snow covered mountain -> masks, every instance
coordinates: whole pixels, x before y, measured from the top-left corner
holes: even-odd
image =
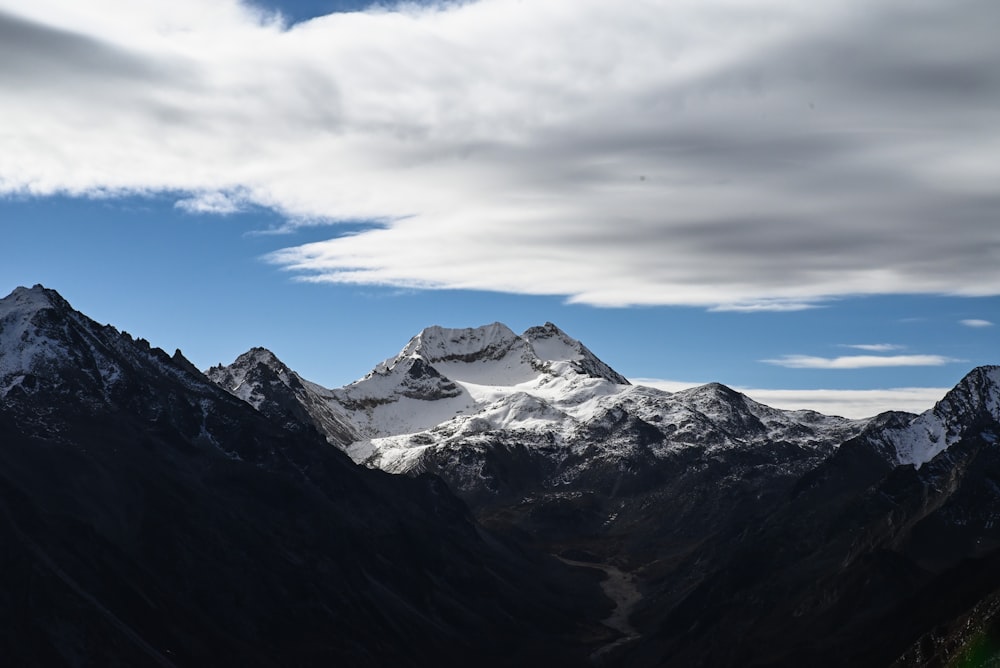
[[[246,357],[265,353],[248,353],[230,367],[213,367],[207,374],[256,405],[291,390],[331,442],[345,449],[355,461],[396,473],[432,471],[443,476],[455,489],[468,494],[507,491],[504,470],[525,468],[510,459],[544,459],[541,486],[567,485],[599,467],[625,468],[630,458],[662,459],[683,448],[715,449],[790,446],[823,454],[863,429],[865,422],[825,416],[809,411],[783,411],[766,407],[718,383],[676,393],[632,385],[580,343],[549,322],[518,335],[500,322],[481,327],[464,329],[427,328],[412,339],[399,354],[377,365],[367,376],[343,388],[327,390],[301,380],[274,359],[271,364],[281,381],[277,386],[242,373]]]
[[[361,380],[329,393],[328,400],[345,407],[363,440],[349,450],[356,459],[366,458],[369,452],[393,447],[381,439],[421,433],[457,417],[459,430],[468,424],[468,418],[489,416],[499,426],[530,418],[527,412],[504,410],[504,406],[534,398],[542,402],[557,401],[567,407],[574,403],[581,403],[596,393],[611,391],[614,384],[628,384],[626,380],[605,365],[580,343],[571,339],[551,324],[533,328],[520,337],[499,322],[484,327],[464,329],[427,328],[411,340],[398,355],[383,362]]]

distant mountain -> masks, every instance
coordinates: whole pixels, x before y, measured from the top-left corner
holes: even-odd
[[[718,383],[673,393],[631,385],[579,343],[549,323],[518,336],[501,324],[471,329],[429,328],[359,381],[338,390],[309,386],[311,402],[339,416],[354,435],[352,441],[326,431],[327,437],[361,463],[396,473],[441,475],[486,526],[521,543],[609,573],[606,589],[620,606],[610,625],[620,632],[619,641],[597,655],[609,666],[882,666],[955,665],[971,652],[1000,658],[1000,579],[997,524],[1000,517],[1000,399],[997,366],[975,369],[933,409],[921,415],[887,413],[868,420],[848,420],[807,411],[783,411],[764,406]]]
[[[628,469],[627,462],[660,461],[676,451],[694,447],[715,451],[761,447],[798,449],[812,457],[830,452],[836,445],[861,431],[866,422],[825,416],[809,411],[781,411],[764,406],[721,385],[713,384],[674,394],[629,384],[627,380],[550,322],[517,335],[499,322],[482,327],[466,329],[429,328],[414,337],[398,355],[379,364],[367,376],[341,389],[328,390],[305,382],[267,353],[278,380],[264,383],[239,371],[248,353],[230,367],[210,368],[207,375],[251,402],[285,404],[285,396],[296,396],[312,417],[312,423],[359,462],[395,473],[434,471],[464,495],[521,493],[529,470],[540,486],[565,485],[603,468]],[[517,472],[510,480],[504,471]]]
[[[177,352],[173,356],[76,312],[56,292],[38,286],[18,289],[0,301],[0,592],[0,650],[5,666],[128,666],[511,665],[542,661],[552,665],[585,665],[587,655],[612,634],[595,622],[608,609],[593,573],[571,568],[543,554],[526,551],[483,530],[438,478],[401,477],[357,467],[305,421],[308,389],[264,351],[252,351],[228,377],[231,389],[259,387],[241,394],[261,411],[212,383]],[[352,434],[335,413],[318,413],[329,433]]]

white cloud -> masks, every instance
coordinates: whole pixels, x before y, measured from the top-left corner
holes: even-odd
[[[746,313],[767,312],[792,312],[816,308],[820,305],[814,303],[810,303],[794,300],[790,301],[770,299],[762,299],[756,302],[737,304],[720,304],[712,307],[710,310],[716,312],[742,312]]]
[[[965,319],[960,321],[960,325],[961,324],[968,327],[976,328],[980,328],[991,327],[995,324],[993,322],[981,319]]]
[[[986,0],[958,0],[949,3],[836,1],[639,0],[619,4],[596,0],[495,0],[332,15],[285,28],[278,18],[229,0],[152,0],[140,3],[0,0],[0,132],[0,194],[182,192],[183,207],[209,212],[250,205],[274,208],[294,221],[383,220],[372,230],[285,250],[271,259],[310,280],[433,288],[465,288],[566,295],[573,302],[607,305],[686,304],[741,310],[792,310],[831,296],[880,293],[1000,294],[997,236],[1000,127],[992,111],[1000,104],[1000,44],[992,28],[1000,21],[1000,4]]]
[[[918,387],[857,390],[822,389],[795,390],[747,388],[736,387],[737,390],[766,405],[787,410],[809,409],[828,415],[837,415],[850,418],[863,418],[892,410],[919,413],[930,408],[945,395],[949,388]],[[674,392],[700,384],[665,380],[640,378],[631,380],[635,383]]]
[[[879,344],[843,344],[843,347],[845,347],[872,352],[889,352],[902,349],[904,347],[896,344],[881,343]]]
[[[886,367],[930,366],[940,366],[960,360],[938,355],[902,355],[884,356],[864,355],[829,358],[803,355],[787,355],[780,358],[760,360],[767,363],[788,368],[809,369],[856,369]]]
[[[243,210],[243,198],[239,196],[220,192],[199,193],[195,196],[177,201],[175,206],[191,213],[226,215],[236,213]]]

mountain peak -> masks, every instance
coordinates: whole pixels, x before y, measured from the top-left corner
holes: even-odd
[[[52,308],[71,310],[70,305],[59,293],[40,284],[36,284],[31,287],[18,286],[6,297],[0,300],[0,318],[14,311],[31,312]]]
[[[71,358],[70,352],[73,348],[66,325],[73,312],[69,304],[56,292],[36,284],[33,288],[18,287],[6,297],[0,300],[0,387],[37,370],[40,365],[60,363]]]
[[[570,362],[572,367],[580,374],[604,379],[615,384],[624,385],[630,384],[628,380],[601,360],[579,341],[569,336],[553,323],[547,321],[544,325],[532,327],[525,331],[522,338],[528,342],[538,358],[544,362]]]
[[[272,351],[264,347],[256,346],[250,349],[236,358],[234,362],[234,366],[246,366],[250,365],[261,364],[276,371],[285,371],[287,367]]]
[[[992,410],[995,414],[1000,408],[1000,365],[984,365],[973,369],[950,391],[946,395],[939,404],[951,405],[955,409],[962,409],[959,397],[964,395],[973,399],[974,406],[963,406],[967,408]]]
[[[231,365],[225,366],[220,364],[207,370],[206,375],[214,382],[230,392],[259,408],[259,402],[251,399],[250,394],[255,391],[257,384],[261,382],[272,383],[279,383],[292,388],[301,387],[301,382],[296,374],[288,367],[269,349],[257,346],[252,348],[238,356]]]
[[[1000,366],[981,366],[972,370],[930,410],[946,426],[949,433],[957,432],[959,425],[972,425],[984,420],[1000,420]]]
[[[530,327],[522,335],[532,346],[539,358],[545,361],[560,361],[577,359],[581,353],[581,345],[579,341],[569,336],[552,322],[547,322],[543,325]]]
[[[477,359],[488,359],[500,357],[518,341],[517,335],[507,326],[499,322],[472,328],[445,328],[437,325],[426,328],[409,342],[399,357],[404,357],[418,354],[431,363],[447,361],[471,361]]]
[[[719,382],[711,382],[682,391],[693,396],[710,397],[723,397],[730,400],[738,398],[747,398],[743,394]]]
[[[983,424],[994,423],[1000,419],[1000,366],[981,366],[972,370],[931,409],[913,418],[904,425],[868,434],[874,448],[894,465],[912,465],[918,468],[946,450]]]
[[[0,398],[27,395],[59,396],[66,406],[86,406],[88,411],[98,406],[120,405],[137,401],[142,393],[155,394],[167,386],[202,392],[212,388],[197,369],[178,350],[171,356],[159,348],[153,348],[143,339],[136,340],[109,325],[101,325],[76,310],[57,292],[39,284],[30,288],[20,287],[0,301]]]
[[[536,337],[561,336],[569,338],[563,330],[553,323],[547,320],[543,325],[533,326],[529,328],[524,332],[523,336],[527,338]]]
[[[205,371],[205,375],[213,382],[231,394],[245,401],[262,413],[285,424],[297,422],[314,425],[332,443],[341,447],[355,440],[357,436],[345,420],[343,415],[318,394],[322,389],[305,381],[295,372],[288,367],[269,349],[262,347],[254,347],[237,357],[230,366],[218,365]]]

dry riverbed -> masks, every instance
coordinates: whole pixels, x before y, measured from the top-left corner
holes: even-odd
[[[597,663],[611,651],[639,637],[637,629],[630,623],[629,618],[633,610],[642,597],[632,576],[611,565],[594,562],[578,561],[557,556],[560,560],[569,565],[600,570],[608,576],[601,582],[604,593],[616,603],[615,608],[609,616],[603,620],[603,624],[621,633],[622,637],[603,647],[592,655],[592,659]]]

